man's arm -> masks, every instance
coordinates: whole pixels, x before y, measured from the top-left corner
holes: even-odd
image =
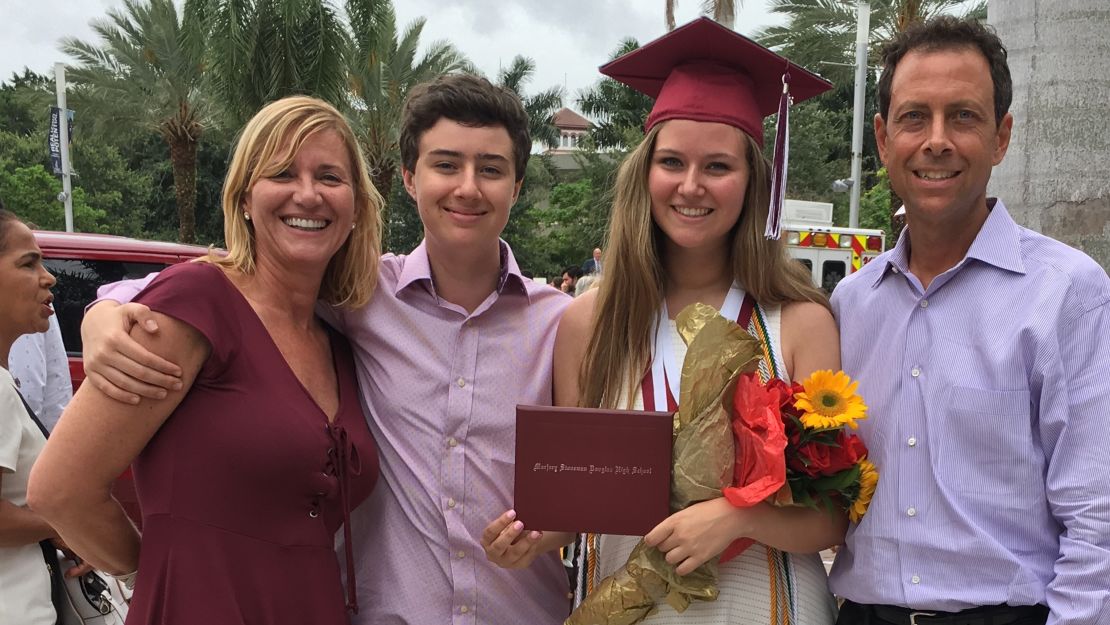
[[[1110,574],[1110,481],[1105,479],[1106,451],[1110,427],[1110,411],[1107,407],[1110,385],[1110,301],[1105,301],[1073,320],[1060,322],[1059,351],[1046,374],[1040,398],[1039,427],[1047,461],[1046,494],[1051,511],[1062,526],[1054,577],[1046,589],[1047,602],[1051,610],[1048,625],[1073,625],[1110,622],[1110,592],[1106,589]]]
[[[98,299],[88,307],[81,327],[83,360],[87,380],[108,397],[124,403],[137,404],[141,398],[158,399],[164,398],[167,392],[181,388],[181,369],[177,365],[149,351],[131,337],[131,330],[136,326],[152,335],[158,333],[158,323],[148,308],[140,304],[128,303],[158,276],[157,272],[140,279],[123,281],[102,286],[98,291]]]

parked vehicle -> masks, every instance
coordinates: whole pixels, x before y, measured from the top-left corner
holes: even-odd
[[[782,231],[788,253],[810,270],[814,285],[830,293],[841,279],[856,271],[885,250],[885,233],[881,230],[836,227],[832,225],[832,203],[810,202],[787,199],[785,203]]]

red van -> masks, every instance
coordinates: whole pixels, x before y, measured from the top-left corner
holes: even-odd
[[[96,299],[97,287],[124,279],[140,278],[174,264],[206,254],[209,248],[192,245],[135,239],[109,235],[35,231],[36,242],[43,251],[45,267],[58,279],[54,290],[54,308],[58,319],[69,361],[71,379],[75,391],[85,378],[81,360],[82,349],[80,329],[85,307]]]

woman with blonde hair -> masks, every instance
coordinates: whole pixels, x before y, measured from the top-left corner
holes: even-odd
[[[226,253],[165,269],[136,299],[150,308],[160,330],[154,335],[136,328],[130,336],[157,355],[182,365],[182,384],[159,399],[125,405],[84,384],[64,414],[31,474],[30,504],[54,525],[71,547],[98,568],[136,582],[128,623],[344,624],[356,609],[348,513],[369,495],[377,480],[377,453],[362,410],[349,344],[314,315],[318,301],[351,308],[366,304],[374,287],[380,251],[380,197],[369,180],[367,167],[350,126],[333,106],[314,98],[299,96],[272,102],[247,123],[236,143],[223,192]],[[143,541],[110,494],[111,482],[132,463],[143,516]],[[345,599],[333,539],[341,526],[345,533],[348,591]]]
[[[554,388],[556,405],[673,411],[678,407],[680,375],[686,348],[675,327],[674,316],[693,303],[709,304],[761,340],[764,356],[760,365],[762,378],[802,379],[817,369],[839,369],[838,333],[824,296],[787,256],[779,239],[765,236],[779,224],[770,211],[772,170],[762,155],[763,117],[779,108],[787,79],[790,93],[800,100],[830,88],[826,82],[715,22],[702,18],[602,67],[602,72],[657,99],[646,125],[648,134],[619,167],[603,264],[606,270],[599,287],[574,300],[562,318],[555,346]],[[732,542],[745,537],[757,542],[719,568],[719,597],[713,602],[695,602],[681,615],[664,601],[643,623],[662,624],[773,623],[832,624],[836,610],[817,551],[842,542],[847,525],[845,516],[820,510],[775,507],[767,503],[739,509],[722,497],[692,505],[669,516],[643,538],[648,545],[659,548],[681,576],[723,553]],[[566,540],[526,533],[525,519],[504,531],[487,551],[494,562],[525,562],[534,551]],[[641,537],[602,535],[598,541],[595,582],[622,567]]]

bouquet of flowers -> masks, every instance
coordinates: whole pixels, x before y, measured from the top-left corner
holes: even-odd
[[[848,430],[858,428],[856,421],[866,417],[866,405],[855,391],[858,385],[844,373],[825,370],[815,372],[802,383],[791,385],[775,378],[763,384],[753,372],[738,376],[733,399],[733,428],[737,450],[733,485],[723,489],[723,494],[734,506],[745,507],[767,500],[777,505],[798,505],[846,510],[852,522],[858,522],[867,509],[878,482],[878,471],[867,458],[867,449],[859,438]],[[721,556],[723,561],[743,551],[751,542],[737,541]]]

